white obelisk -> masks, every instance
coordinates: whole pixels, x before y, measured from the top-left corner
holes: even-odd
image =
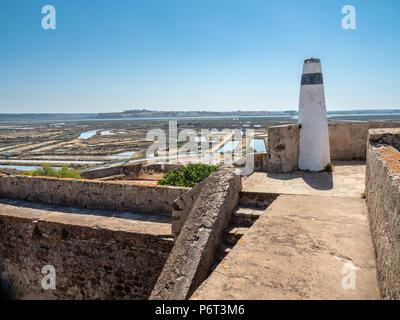
[[[320,60],[312,58],[304,61],[301,84],[299,107],[300,141],[299,144],[299,159],[298,166],[300,170],[319,171],[324,170],[327,165],[330,164],[330,153],[329,136],[325,100],[322,72]]]

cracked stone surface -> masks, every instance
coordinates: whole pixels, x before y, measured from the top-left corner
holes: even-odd
[[[191,299],[335,299],[378,299],[378,288],[374,256],[365,201],[361,199],[317,196],[289,195],[281,195],[260,217],[202,285],[196,290]],[[355,266],[355,289],[344,289],[342,284],[350,284],[342,279],[350,274],[349,266]]]

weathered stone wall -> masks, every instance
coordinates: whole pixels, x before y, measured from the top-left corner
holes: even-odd
[[[353,160],[355,159],[366,160],[366,150],[368,130],[372,128],[400,128],[400,122],[394,121],[369,121],[364,122],[328,122],[331,160]],[[255,158],[255,171],[288,172],[298,170],[299,134],[300,129],[298,125],[284,125],[282,126],[275,126],[268,128],[268,140],[267,149],[268,153],[266,156],[262,154]]]
[[[177,238],[183,226],[186,221],[187,217],[192,209],[195,202],[199,194],[200,190],[204,184],[200,183],[187,192],[183,194],[178,198],[174,201],[173,205],[172,218],[171,231],[175,238]]]
[[[180,300],[188,299],[201,283],[206,279],[215,260],[216,252],[222,241],[223,232],[230,220],[233,210],[236,206],[239,200],[239,193],[241,189],[241,181],[240,176],[236,175],[233,167],[227,166],[219,169],[202,182],[198,195],[177,239],[174,247],[152,292],[150,299],[163,300],[175,299]]]
[[[268,128],[268,137],[266,169],[267,171],[276,172],[290,172],[298,169],[299,147],[299,125],[295,124],[296,125],[289,125],[275,126]]]
[[[151,184],[138,184],[126,182],[109,182],[85,180],[63,179],[43,177],[17,176],[8,176],[4,175],[0,177],[0,198],[5,198],[25,200],[53,204],[57,204],[87,208],[115,210],[125,210],[140,213],[163,214],[172,214],[172,203],[181,195],[189,190],[188,188],[160,186]]]
[[[123,165],[118,165],[120,166],[116,166],[104,167],[100,169],[92,169],[85,171],[83,171],[81,175],[86,179],[97,179],[105,177],[117,175],[122,174]]]
[[[350,160],[357,159],[366,160],[366,150],[368,130],[374,128],[396,128],[400,127],[400,122],[390,121],[371,121],[367,122],[329,122],[328,126],[329,130],[331,160]]]
[[[151,292],[173,246],[173,240],[169,233],[169,227],[164,227],[160,224],[113,218],[55,212],[46,213],[38,212],[0,212],[0,284],[6,297],[17,299],[147,299]],[[47,265],[54,266],[56,273],[56,289],[45,290],[40,286],[43,278],[42,268]]]
[[[123,166],[122,171],[122,173],[126,175],[131,177],[133,179],[137,178],[141,175],[143,174],[154,173],[165,173],[169,171],[174,169],[183,167],[183,165],[181,164],[160,164],[156,163],[158,164],[145,164],[127,165]]]
[[[254,156],[254,171],[262,171],[266,170],[268,161],[268,153],[266,152],[255,153]]]
[[[372,239],[374,244],[376,258],[377,274],[379,284],[382,298],[387,299],[400,299],[400,152],[387,143],[393,143],[398,146],[400,142],[400,130],[375,129],[370,131],[367,153],[366,180],[366,198],[370,219]]]
[[[180,168],[184,165],[176,164],[153,164],[139,163],[137,164],[129,164],[98,169],[93,169],[85,171],[82,174],[83,177],[87,179],[97,179],[110,176],[116,175],[123,174],[130,177],[130,179],[134,179],[138,177],[142,174],[146,174],[150,172],[165,173],[176,168]]]
[[[249,192],[242,191],[240,194],[239,204],[244,206],[259,207],[266,207],[273,203],[272,202],[276,200],[279,195],[279,193],[267,193]]]

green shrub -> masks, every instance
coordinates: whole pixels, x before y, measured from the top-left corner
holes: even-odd
[[[23,175],[34,176],[36,175],[34,170],[30,170],[23,172]]]
[[[330,164],[328,164],[326,165],[324,170],[328,172],[333,172],[334,171],[334,167]]]
[[[185,187],[193,187],[208,177],[212,173],[218,169],[218,167],[213,165],[201,164],[189,164],[189,165],[181,168],[168,171],[160,181],[158,181],[158,185],[180,186]]]
[[[47,164],[43,164],[41,168],[37,168],[36,170],[30,170],[26,171],[23,173],[24,175],[35,176],[58,177],[56,178],[70,178],[81,179],[81,176],[78,170],[71,168],[66,167],[62,167],[60,170],[56,170],[56,169]]]
[[[69,178],[80,179],[82,178],[78,170],[71,168],[66,167],[62,167],[58,172],[58,177],[61,178]]]
[[[247,152],[248,153],[257,153],[258,152],[255,148],[251,147],[248,147]]]
[[[35,170],[36,171],[38,176],[59,177],[58,176],[58,171],[54,168],[47,164],[43,164],[42,167]]]

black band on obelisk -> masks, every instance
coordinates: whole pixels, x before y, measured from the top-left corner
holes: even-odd
[[[301,85],[310,85],[319,84],[323,84],[323,80],[322,73],[312,73],[308,74],[303,74],[302,77],[301,81]]]

